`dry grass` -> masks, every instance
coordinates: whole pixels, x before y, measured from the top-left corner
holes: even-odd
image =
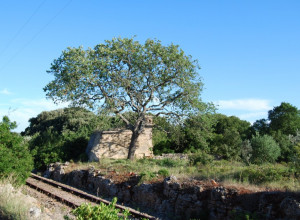
[[[13,183],[13,178],[8,178],[10,179],[2,180],[0,183],[0,217],[1,217],[5,219],[12,219],[21,220],[30,219],[29,212],[29,210],[32,204],[29,202],[27,197],[21,193],[21,188],[14,188],[11,184],[12,181]]]

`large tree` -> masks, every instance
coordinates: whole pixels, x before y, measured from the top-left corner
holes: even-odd
[[[280,131],[284,134],[289,135],[296,135],[300,128],[300,110],[296,109],[298,108],[286,102],[282,102],[279,106],[275,107],[271,110],[268,113],[268,118],[270,122],[270,130],[274,132],[275,131]]]
[[[52,98],[55,102],[62,101],[69,101],[76,106],[83,106],[95,109],[99,108],[108,110],[121,118],[132,132],[131,142],[129,148],[128,158],[133,159],[137,140],[145,125],[145,117],[148,112],[156,115],[175,116],[179,117],[192,112],[205,110],[206,106],[200,99],[200,94],[203,86],[198,74],[199,67],[197,61],[188,56],[176,45],[163,46],[159,40],[147,40],[143,45],[133,39],[123,38],[114,38],[96,46],[92,49],[85,50],[81,47],[77,48],[67,48],[58,59],[55,59],[48,72],[54,75],[55,79],[48,84],[44,89],[47,93],[47,97]],[[136,117],[133,124],[128,120],[123,113],[129,110],[136,112]]]

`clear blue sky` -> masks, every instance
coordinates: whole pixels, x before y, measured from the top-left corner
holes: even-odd
[[[267,117],[267,111],[285,101],[300,109],[300,0],[270,0],[216,1],[212,0],[202,1],[150,0],[123,1],[77,0],[12,0],[0,2],[0,18],[1,24],[0,47],[0,116],[7,115],[19,125],[17,131],[23,131],[28,125],[28,119],[35,116],[41,112],[56,109],[63,106],[55,106],[50,100],[46,100],[43,88],[53,77],[46,73],[54,59],[60,57],[61,51],[69,47],[93,47],[97,44],[114,37],[131,37],[136,35],[136,39],[143,43],[147,38],[156,38],[166,45],[171,43],[178,44],[188,54],[199,61],[201,68],[199,73],[203,80],[205,88],[202,94],[202,100],[218,104],[218,112],[228,115],[234,115],[251,122]]]

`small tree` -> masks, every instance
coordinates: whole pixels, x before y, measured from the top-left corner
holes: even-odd
[[[144,45],[132,39],[124,38],[108,40],[103,44],[96,45],[94,49],[70,48],[62,52],[62,55],[51,64],[50,73],[54,75],[55,79],[48,84],[44,89],[46,95],[56,101],[69,101],[74,105],[85,106],[94,109],[101,108],[118,115],[132,132],[131,142],[129,148],[128,158],[133,160],[137,140],[144,128],[146,120],[145,117],[148,112],[157,115],[175,116],[179,117],[192,112],[205,110],[206,106],[201,101],[199,96],[202,89],[202,84],[197,71],[199,67],[196,60],[192,60],[191,56],[188,56],[176,45],[163,46],[158,40],[147,40]],[[122,114],[130,109],[136,113],[136,117],[133,124]]]
[[[255,135],[251,140],[252,152],[252,156],[249,160],[253,163],[260,164],[267,162],[275,162],[276,160],[280,155],[280,148],[279,146],[271,136],[267,135],[259,136],[261,135]]]

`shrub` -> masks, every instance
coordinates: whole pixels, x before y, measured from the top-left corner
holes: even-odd
[[[30,125],[23,133],[23,135],[31,135],[32,137],[29,143],[30,150],[34,156],[35,167],[39,169],[45,168],[49,163],[62,161],[73,160],[77,161],[78,160],[84,159],[85,150],[91,133],[99,126],[108,126],[101,123],[98,116],[91,112],[81,108],[66,108],[47,112],[40,113],[37,117],[30,119]],[[106,122],[106,119],[102,120]]]
[[[164,169],[160,169],[158,172],[158,174],[164,177],[170,176],[169,175],[169,171],[167,169],[163,168]]]
[[[139,184],[143,183],[145,181],[150,181],[157,176],[156,175],[154,172],[148,171],[144,171],[140,173],[140,177]]]
[[[276,160],[280,155],[280,148],[279,146],[271,136],[267,135],[259,136],[261,135],[257,135],[252,138],[251,142],[252,150],[252,156],[250,160],[250,162],[257,164],[261,164],[266,162],[270,162],[272,163],[276,161]]]
[[[240,173],[236,174],[236,178],[238,179],[238,178],[243,182],[248,182],[252,184],[260,184],[278,181],[285,180],[289,179],[291,175],[291,170],[286,167],[276,166],[268,164],[264,165],[256,166],[258,165],[252,165],[248,167]]]
[[[213,156],[201,151],[196,151],[198,152],[189,155],[189,160],[191,165],[196,165],[201,164],[205,165],[212,162],[213,160]]]
[[[16,128],[16,122],[10,122],[8,117],[4,116],[2,122],[0,122],[0,179],[6,178],[12,175],[16,178],[16,184],[20,184],[25,183],[25,181],[30,174],[30,172],[33,168],[33,162],[32,157],[29,152],[27,145],[25,143],[23,138],[18,134],[11,132],[11,128],[12,129]]]
[[[103,204],[105,203],[100,203],[100,205],[94,206],[90,204],[83,204],[71,212],[76,216],[78,220],[111,220],[128,219],[129,213],[128,209],[122,212],[123,216],[121,217],[117,214],[119,214],[120,210],[115,207],[117,200],[116,196],[109,205]]]

